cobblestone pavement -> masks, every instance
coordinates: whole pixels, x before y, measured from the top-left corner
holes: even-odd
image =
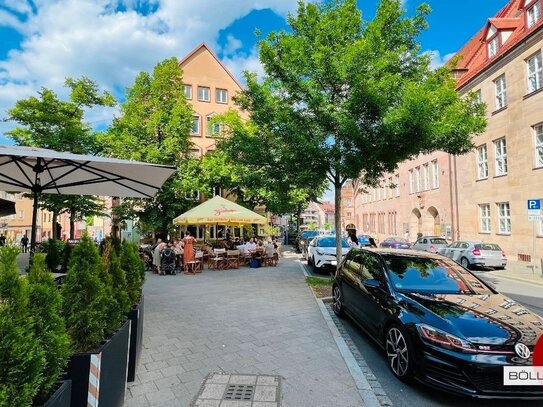
[[[125,406],[189,406],[201,389],[203,380],[211,373],[276,375],[281,376],[282,407],[358,407],[363,405],[354,382],[296,262],[297,256],[290,252],[286,252],[278,267],[251,269],[243,267],[238,270],[212,271],[205,269],[202,274],[194,276],[165,276],[149,275],[145,287],[145,305],[144,348],[135,383],[130,384]],[[223,406],[235,406],[230,401]]]

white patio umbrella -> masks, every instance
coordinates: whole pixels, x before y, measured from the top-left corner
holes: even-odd
[[[0,190],[15,192],[27,192],[33,194],[34,201],[32,223],[31,249],[35,247],[36,222],[39,194],[46,193],[69,195],[91,195],[146,198],[152,198],[158,191],[166,180],[175,172],[177,168],[167,166],[95,156],[74,154],[39,148],[0,145]]]

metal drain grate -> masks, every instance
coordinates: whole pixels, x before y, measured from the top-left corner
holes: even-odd
[[[250,401],[253,399],[254,393],[254,385],[249,385],[231,384],[226,388],[223,400],[231,400]]]

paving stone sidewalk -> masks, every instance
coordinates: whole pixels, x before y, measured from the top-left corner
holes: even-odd
[[[203,382],[211,373],[277,375],[281,377],[282,407],[357,407],[364,406],[353,380],[322,316],[293,253],[287,251],[278,266],[255,269],[243,267],[238,270],[216,271],[205,270],[200,276],[158,276],[149,274],[145,287],[145,307],[144,348],[135,383],[130,384],[125,406],[174,406],[188,407],[200,391]],[[245,406],[240,402],[224,402],[216,407],[230,406]],[[274,402],[261,407],[276,407]]]

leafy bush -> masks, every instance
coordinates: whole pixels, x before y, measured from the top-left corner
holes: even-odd
[[[54,240],[50,239],[42,243],[42,252],[47,253],[45,261],[49,270],[53,272],[59,271],[59,267],[60,265],[62,270],[62,263],[63,251],[66,245],[64,241],[58,240]]]
[[[123,312],[118,297],[123,294],[115,291],[113,287],[114,283],[113,273],[116,272],[112,269],[120,267],[111,240],[108,239],[105,244],[102,256],[102,267],[100,271],[99,276],[105,287],[103,300],[107,305],[107,320],[105,333],[107,337],[111,335],[121,326]]]
[[[66,243],[65,243],[62,251],[61,270],[65,273],[68,269],[70,264],[70,260],[73,249],[71,245]]]
[[[143,285],[145,280],[145,264],[139,255],[139,251],[136,245],[125,241],[122,244],[121,255],[120,257],[121,265],[126,275],[127,290],[131,305],[135,304],[140,300]]]
[[[20,277],[16,262],[19,249],[9,246],[0,247],[0,406],[29,406],[42,381],[42,374],[45,364],[44,352],[41,348],[39,340],[34,336],[34,321],[28,310],[28,281]]]
[[[69,354],[69,338],[65,328],[64,322],[60,315],[62,307],[62,298],[55,282],[51,274],[47,272],[45,255],[36,253],[33,257],[32,265],[28,274],[29,298],[28,311],[34,318],[34,333],[45,353],[45,367],[42,375],[43,379],[38,390],[38,396],[35,400],[41,405],[46,401],[54,384],[58,379],[67,362]]]
[[[62,285],[61,293],[63,300],[63,313],[67,331],[71,339],[73,350],[77,352],[91,351],[97,348],[103,339],[108,323],[108,308],[110,304],[106,296],[105,285],[100,278],[103,266],[98,251],[90,237],[85,233],[80,242],[72,251],[68,273]]]

